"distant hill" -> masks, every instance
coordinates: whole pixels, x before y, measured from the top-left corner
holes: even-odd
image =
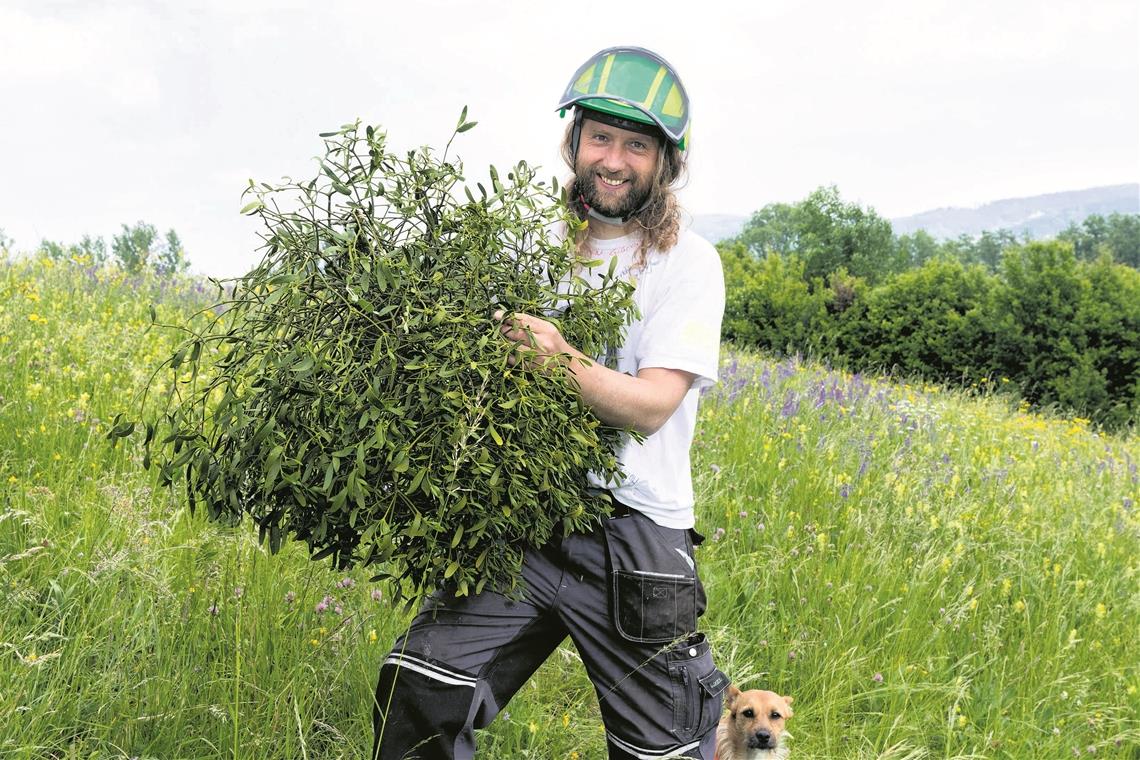
[[[995,201],[972,208],[943,208],[890,220],[896,235],[911,233],[921,229],[938,239],[955,238],[963,234],[975,236],[986,230],[1009,229],[1019,236],[1027,232],[1031,238],[1044,238],[1054,236],[1072,223],[1079,223],[1092,214],[1108,215],[1115,212],[1131,214],[1140,213],[1140,184],[1125,184]]]
[[[895,235],[907,234],[923,229],[937,239],[956,238],[963,234],[975,236],[986,230],[1010,229],[1019,237],[1027,231],[1032,238],[1052,237],[1074,222],[1079,223],[1092,214],[1108,215],[1115,212],[1140,215],[1140,184],[1132,183],[988,202],[975,208],[941,208],[890,220]],[[751,215],[711,214],[693,215],[691,228],[709,241],[715,243],[739,234]]]
[[[734,237],[742,230],[744,225],[751,217],[747,215],[713,214],[693,215],[690,228],[702,237],[714,244],[728,238]]]

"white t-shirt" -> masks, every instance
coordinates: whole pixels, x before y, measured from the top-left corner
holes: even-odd
[[[666,254],[651,249],[643,269],[631,272],[639,244],[638,234],[607,240],[590,239],[590,258],[602,260],[600,268],[582,273],[583,279],[600,278],[608,269],[611,258],[617,257],[616,273],[635,283],[634,297],[640,317],[626,328],[625,343],[616,350],[616,370],[636,377],[639,370],[648,367],[679,369],[698,376],[671,417],[657,431],[639,444],[628,437],[616,454],[627,477],[620,485],[604,482],[595,472],[589,475],[591,486],[609,489],[617,500],[643,513],[663,527],[686,529],[694,526],[694,502],[690,466],[690,449],[695,427],[700,390],[716,383],[719,360],[720,330],[724,307],[724,284],[720,256],[714,247],[689,229],[681,231],[676,246]]]

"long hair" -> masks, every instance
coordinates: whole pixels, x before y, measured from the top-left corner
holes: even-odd
[[[659,142],[657,162],[646,205],[633,215],[632,221],[636,222],[642,233],[640,245],[634,263],[634,271],[642,269],[652,248],[664,253],[676,244],[680,228],[681,209],[674,191],[684,176],[686,167],[684,154],[670,141],[662,137]],[[571,211],[581,220],[586,220],[588,212],[581,198],[572,193],[576,180],[576,173],[565,184],[566,202]],[[567,165],[574,171],[573,119],[567,126],[561,146],[561,154]],[[574,233],[575,250],[580,257],[587,257],[585,248],[589,230],[583,227]]]

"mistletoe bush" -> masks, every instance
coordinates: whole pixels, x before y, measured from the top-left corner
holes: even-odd
[[[558,526],[580,531],[606,514],[609,501],[586,490],[586,471],[621,478],[613,451],[625,431],[606,426],[582,403],[571,372],[559,361],[534,370],[508,361],[516,347],[500,336],[495,310],[544,315],[587,355],[598,355],[617,341],[632,314],[631,287],[609,273],[593,288],[582,275],[583,267],[601,264],[577,260],[560,227],[577,224],[559,201],[557,183],[536,182],[534,170],[520,162],[502,181],[492,166],[489,189],[463,187],[462,165],[423,147],[399,157],[388,150],[385,132],[356,123],[324,135],[325,152],[318,176],[305,182],[251,183],[245,212],[264,221],[264,255],[258,266],[226,288],[205,329],[185,328],[189,337],[159,369],[176,375],[160,417],[144,422],[144,465],[158,464],[164,485],[184,484],[191,506],[204,506],[211,518],[233,524],[249,514],[273,553],[288,536],[305,541],[314,559],[330,557],[337,566],[374,565],[409,597],[448,583],[460,594],[515,590],[524,546],[544,544]],[[135,423],[117,420],[111,438],[131,436]],[[465,108],[455,134],[470,129]]]

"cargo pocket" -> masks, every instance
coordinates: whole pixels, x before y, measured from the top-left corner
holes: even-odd
[[[728,679],[714,664],[708,642],[703,634],[697,634],[670,650],[668,654],[668,668],[673,694],[673,732],[680,742],[687,742],[705,736],[719,721],[723,708],[723,693],[728,685]]]
[[[610,601],[612,619],[619,634],[631,643],[662,644],[673,642],[696,631],[703,593],[700,589],[687,531],[659,527],[644,515],[635,514],[606,521],[605,532],[611,582]]]

